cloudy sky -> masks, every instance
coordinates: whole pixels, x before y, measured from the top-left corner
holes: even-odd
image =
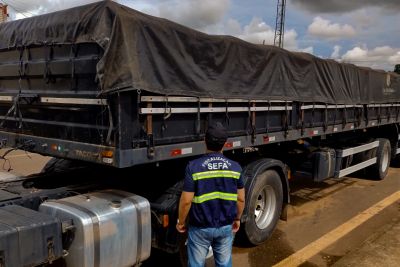
[[[284,48],[291,50],[307,52],[323,58],[333,58],[337,60],[387,70],[393,70],[395,64],[400,64],[400,0],[287,0]],[[273,44],[277,0],[118,0],[117,2],[149,14],[166,18],[207,33],[232,35],[254,43]],[[30,16],[54,11],[97,1],[89,0],[0,0],[14,8],[11,15],[14,20]]]

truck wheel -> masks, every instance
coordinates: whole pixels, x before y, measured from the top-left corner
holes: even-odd
[[[246,215],[247,219],[241,227],[247,242],[252,245],[259,245],[268,239],[271,235],[280,217],[283,203],[283,190],[281,180],[279,174],[273,170],[266,170],[253,179],[255,179],[247,193],[246,200]]]
[[[371,166],[372,177],[375,179],[379,180],[383,180],[386,176],[388,172],[390,164],[391,158],[391,145],[389,139],[385,139],[381,138],[383,139],[376,139],[379,141],[379,145],[376,151],[377,163]]]

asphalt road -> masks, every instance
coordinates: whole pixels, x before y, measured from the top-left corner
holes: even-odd
[[[346,263],[354,261],[346,261],[346,257],[356,251],[363,251],[360,247],[365,246],[365,242],[371,242],[386,234],[390,239],[391,232],[396,233],[395,229],[399,229],[400,221],[400,169],[391,168],[385,180],[379,181],[354,176],[341,179],[332,179],[319,183],[299,179],[290,181],[292,202],[288,210],[288,222],[280,221],[271,239],[259,247],[247,248],[235,246],[233,250],[233,266],[241,267],[290,266],[333,266],[336,262],[340,266],[346,266]],[[34,154],[29,154],[19,151],[15,151],[8,154],[8,162],[0,161],[0,167],[5,171],[11,168],[11,172],[23,175],[40,171],[49,158]],[[179,266],[179,261],[176,256],[167,255],[153,250],[151,259],[146,262],[141,266],[160,266],[168,263],[168,266]],[[400,255],[400,244],[397,239],[391,242],[381,241],[390,245],[390,249],[380,248],[386,251],[385,258],[394,259]],[[376,257],[365,251],[362,257]],[[0,151],[0,155],[4,154],[4,149]],[[211,262],[206,266],[214,266]]]

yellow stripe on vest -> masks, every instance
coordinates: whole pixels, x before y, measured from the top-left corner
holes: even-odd
[[[202,203],[210,200],[219,199],[231,201],[237,201],[237,194],[220,192],[218,191],[214,191],[216,192],[213,192],[194,197],[192,202],[195,203]]]
[[[193,180],[197,180],[213,178],[226,178],[239,179],[240,177],[240,172],[231,171],[223,170],[216,170],[214,171],[210,171],[200,172],[192,174]]]

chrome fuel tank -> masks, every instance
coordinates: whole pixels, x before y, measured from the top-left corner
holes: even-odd
[[[67,250],[69,254],[65,258],[68,267],[107,267],[112,266],[116,267],[131,266],[135,265],[145,260],[150,256],[151,244],[151,224],[150,205],[147,199],[130,193],[116,190],[106,190],[83,195],[79,195],[58,200],[52,200],[41,204],[39,211],[57,217],[63,222],[68,221],[72,221],[73,227],[75,228],[71,244]]]

